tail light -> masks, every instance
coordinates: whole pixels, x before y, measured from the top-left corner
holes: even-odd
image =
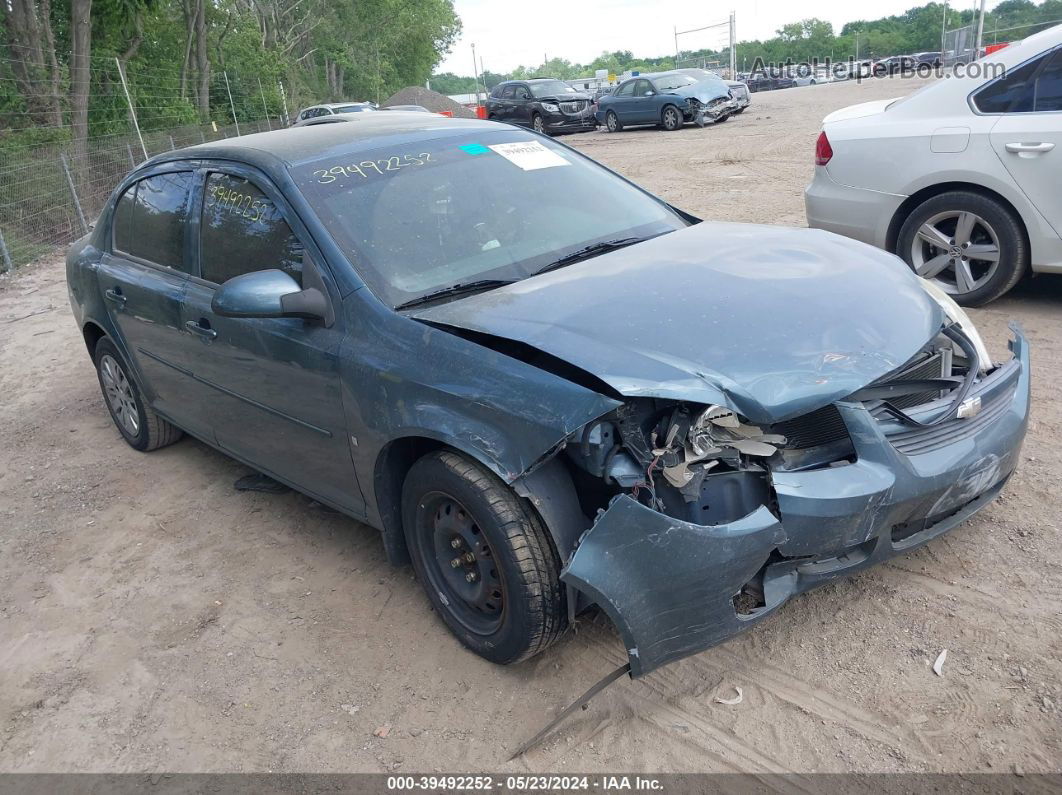
[[[822,131],[819,136],[816,142],[815,155],[815,163],[819,166],[826,166],[833,156],[833,151],[825,131]]]

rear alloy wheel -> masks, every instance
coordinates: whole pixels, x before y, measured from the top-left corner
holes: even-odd
[[[901,228],[897,251],[920,276],[936,283],[959,303],[968,306],[981,305],[1000,297],[1014,286],[1025,271],[1028,252],[1022,228],[1010,210],[995,199],[966,191],[953,191],[929,199],[914,210]]]
[[[448,451],[439,451],[423,457],[412,466],[404,482],[402,502],[404,532],[415,571],[436,611],[461,642],[482,657],[502,665],[517,662],[541,652],[559,636],[567,623],[564,591],[559,580],[560,563],[538,516],[498,478],[467,457]]]
[[[532,126],[534,130],[538,133],[542,134],[546,134],[544,123],[540,114],[535,113],[532,118]]]
[[[183,436],[182,431],[160,417],[145,404],[138,387],[129,374],[128,367],[110,339],[103,338],[95,345],[94,356],[99,382],[113,421],[127,443],[139,451],[151,451],[178,441]]]
[[[623,127],[618,118],[617,114],[613,111],[608,111],[605,120],[607,130],[611,133],[622,131]]]
[[[668,105],[663,108],[661,119],[661,123],[664,129],[668,131],[674,131],[682,128],[682,114],[674,105]]]

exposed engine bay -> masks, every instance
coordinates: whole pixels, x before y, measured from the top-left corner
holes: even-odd
[[[772,503],[770,481],[772,471],[805,471],[828,466],[843,466],[855,460],[848,432],[832,404],[797,418],[762,427],[749,423],[730,408],[649,398],[630,398],[620,407],[590,423],[567,439],[565,456],[583,475],[579,490],[585,513],[591,517],[615,496],[624,492],[651,509],[683,521],[710,527],[740,519],[762,505],[777,513]],[[986,354],[979,354],[956,326],[948,326],[903,366],[852,395],[849,401],[861,403],[880,423],[907,429],[932,427],[964,415],[963,400],[978,375],[990,372]],[[913,417],[911,412],[930,405],[939,413],[931,419]]]

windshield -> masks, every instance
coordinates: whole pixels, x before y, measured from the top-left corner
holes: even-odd
[[[391,145],[346,156],[335,155],[293,168],[293,178],[369,288],[392,308],[449,286],[487,279],[510,281],[525,278],[558,259],[593,244],[619,239],[652,237],[687,225],[666,205],[584,157],[552,141],[540,139],[525,131],[507,129],[416,140],[397,136]]]
[[[658,92],[664,92],[674,90],[686,86],[695,85],[698,81],[690,76],[685,74],[675,74],[653,78],[652,81]]]
[[[571,86],[559,80],[549,80],[541,82],[532,82],[528,84],[534,97],[544,97],[578,93]]]

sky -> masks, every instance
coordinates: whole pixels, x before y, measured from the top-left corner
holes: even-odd
[[[463,23],[463,33],[437,71],[471,76],[473,64],[471,44],[475,44],[476,61],[492,72],[508,72],[518,65],[533,66],[543,63],[544,56],[565,58],[573,62],[587,63],[604,51],[631,50],[635,56],[650,57],[674,53],[674,26],[681,31],[727,21],[730,11],[736,12],[737,41],[771,38],[782,25],[815,15],[832,23],[836,33],[849,21],[893,15],[923,4],[926,0],[873,0],[869,4],[846,0],[819,0],[810,4],[781,0],[732,0],[728,3],[707,3],[702,0],[536,0],[527,3],[514,0],[455,0],[454,5]],[[726,25],[713,30],[679,36],[681,49],[716,48],[729,40]],[[952,7],[966,5],[960,0],[953,0]]]

